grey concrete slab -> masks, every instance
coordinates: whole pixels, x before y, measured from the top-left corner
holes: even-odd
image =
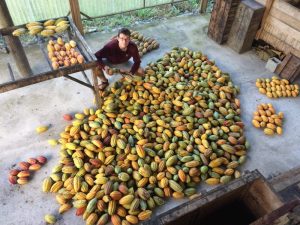
[[[51,169],[58,161],[58,147],[53,148],[48,145],[47,140],[51,138],[57,138],[59,134],[67,124],[62,118],[62,114],[80,112],[87,107],[93,107],[93,96],[90,90],[78,84],[63,78],[59,78],[38,84],[4,93],[0,95],[1,114],[0,119],[0,147],[1,151],[0,162],[0,225],[12,225],[21,224],[28,225],[45,224],[43,218],[46,213],[57,213],[58,205],[55,201],[54,194],[46,194],[41,191],[42,180],[51,173]],[[267,177],[287,171],[300,165],[300,151],[298,143],[300,139],[300,98],[270,99],[259,93],[255,86],[256,78],[273,76],[265,68],[265,63],[258,58],[253,51],[240,55],[226,46],[220,46],[206,36],[207,27],[209,22],[209,15],[205,16],[184,16],[133,26],[132,28],[141,32],[146,36],[156,37],[160,44],[160,48],[144,56],[142,60],[142,66],[161,57],[166,52],[175,46],[191,48],[196,51],[201,51],[211,59],[215,60],[217,65],[224,71],[230,73],[233,81],[241,88],[240,98],[242,111],[242,119],[245,124],[246,135],[252,146],[248,153],[248,160],[241,170],[249,170],[258,169]],[[277,111],[285,112],[284,131],[283,136],[266,137],[262,131],[251,126],[252,114],[258,104],[271,102]],[[30,183],[21,187],[10,185],[7,180],[9,170],[15,163],[39,155],[46,155],[49,159],[47,164],[34,174]],[[98,50],[115,32],[110,33],[93,33],[86,36],[87,41],[94,51]],[[25,50],[30,54],[30,61],[35,71],[41,72],[45,70],[47,65],[42,59],[35,47],[31,47]],[[75,210],[71,211],[63,215],[57,224],[70,224],[75,225],[84,224],[83,220],[75,216]],[[7,55],[0,53],[0,82],[8,81],[6,62],[10,60]],[[40,135],[35,134],[35,126],[52,124],[49,131]],[[183,202],[173,200],[157,211],[162,212]],[[200,185],[200,191],[208,189],[207,185]],[[73,76],[80,77],[82,76],[78,73]],[[111,82],[117,77],[110,77]]]

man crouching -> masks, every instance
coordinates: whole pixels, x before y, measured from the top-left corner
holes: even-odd
[[[103,60],[105,57],[109,63],[114,64],[119,64],[123,63],[128,62],[132,56],[134,63],[129,71],[125,70],[120,70],[121,73],[129,73],[133,75],[137,75],[141,76],[144,75],[144,70],[140,67],[141,61],[137,46],[135,43],[130,40],[130,35],[131,35],[130,31],[126,28],[120,29],[116,38],[114,38],[108,43],[100,50],[95,53],[97,59],[99,64],[99,69],[103,70],[109,75],[110,66],[104,64]],[[105,77],[103,73],[99,73],[99,77],[102,83],[99,85],[99,89],[104,90],[108,85],[108,81],[106,77]]]

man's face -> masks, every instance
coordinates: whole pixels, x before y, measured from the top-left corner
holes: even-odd
[[[118,37],[119,47],[122,49],[126,49],[129,43],[130,39],[130,37],[126,35],[121,33],[121,35],[120,33]]]

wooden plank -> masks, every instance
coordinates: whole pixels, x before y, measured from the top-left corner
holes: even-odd
[[[32,71],[29,63],[24,50],[20,41],[18,37],[15,37],[11,35],[3,36],[5,41],[9,47],[10,52],[12,55],[20,73],[22,77],[28,77],[32,75]],[[6,27],[13,26],[13,22],[8,9],[5,1],[0,1],[0,28]]]
[[[259,179],[259,180],[254,181],[254,182],[249,188],[245,194],[244,193],[243,200],[244,202],[247,207],[256,218],[258,218],[273,211],[274,210],[282,206],[283,204],[280,199],[276,193],[268,183],[264,180]]]
[[[81,34],[84,35],[83,25],[82,23],[80,11],[80,8],[78,0],[69,0],[70,9],[73,20],[76,26]]]
[[[280,0],[275,0],[270,11],[269,15],[266,20],[266,22],[262,28],[262,32],[257,34],[257,37],[263,39],[262,36],[269,36],[261,33],[266,32],[272,35],[296,49],[300,49],[298,46],[300,42],[299,40],[300,22],[300,10],[295,7],[284,1]],[[256,0],[262,4],[267,4],[268,0]],[[265,41],[274,46],[274,43]]]
[[[294,17],[298,19],[296,20],[300,20],[299,13],[300,15],[300,13],[299,9],[283,0],[275,0],[274,4],[274,8],[278,9],[283,11],[292,17]]]
[[[240,0],[217,0],[214,5],[213,11],[212,12],[208,29],[208,36],[215,41],[220,44],[222,44],[226,42],[234,19],[235,13],[239,4]]]
[[[228,45],[233,49],[239,53],[242,53],[251,49],[254,38],[264,12],[264,6],[258,3],[253,0],[243,0],[240,4],[237,10],[235,17],[228,39]]]
[[[223,15],[225,19],[226,17],[227,19],[227,21],[224,28],[224,32],[222,40],[225,43],[227,41],[230,31],[231,28],[234,21],[235,16],[238,5],[240,1],[237,2],[233,1],[232,0],[231,4],[226,4],[225,6],[225,10]],[[226,21],[224,20],[223,19],[221,24],[223,25],[223,21]]]
[[[274,7],[273,7],[269,15],[279,20],[296,30],[300,31],[300,16],[300,12],[298,12],[299,15],[297,16],[293,16],[289,14],[285,11],[282,9],[278,9]]]
[[[261,38],[261,39],[270,44],[275,48],[287,54],[291,52],[292,53],[298,57],[300,57],[300,51],[287,43],[279,39],[273,35],[267,32],[263,32]]]
[[[268,225],[273,224],[274,221],[290,211],[300,204],[300,200],[299,199],[295,199],[295,200],[289,202],[276,209],[270,213],[266,215],[251,223],[250,225]]]
[[[270,15],[271,15],[279,19],[283,22],[291,26],[295,26],[295,29],[298,30],[300,29],[300,26],[298,25],[300,21],[300,11],[299,9],[283,0],[275,0],[270,11]],[[255,0],[258,2],[264,5],[266,4],[266,0]]]
[[[285,57],[283,61],[275,71],[275,73],[279,75],[279,76],[288,80],[292,82],[299,74],[300,76],[300,58],[297,57],[290,53]]]
[[[6,92],[15,89],[27,86],[33,84],[41,82],[52,79],[70,74],[89,69],[96,67],[98,63],[94,61],[93,62],[89,62],[84,64],[79,64],[68,67],[67,67],[52,71],[48,71],[31,77],[21,79],[14,82],[10,82],[4,83],[0,85],[0,93]]]
[[[280,74],[283,70],[284,68],[290,60],[292,56],[292,54],[290,53],[286,55],[284,59],[277,68],[276,71],[277,74]]]
[[[255,38],[258,39],[259,39],[260,36],[262,31],[263,31],[265,23],[272,7],[274,0],[267,0],[265,6],[266,7],[264,13],[261,24],[260,28],[257,33]]]
[[[82,81],[69,75],[65,75],[63,76],[71,80],[80,84],[89,88],[93,90],[95,88],[93,86]]]
[[[270,10],[277,9],[283,12],[284,12],[292,17],[293,17],[299,21],[300,20],[299,13],[299,9],[283,0],[275,0],[272,6],[272,9]],[[258,2],[264,5],[266,5],[266,1],[268,0],[255,0]]]
[[[293,48],[298,49],[300,50],[300,31],[298,31],[289,26],[277,19],[271,16],[269,16],[267,20],[262,33],[264,32],[268,32],[269,33],[293,47]]]
[[[7,63],[8,68],[10,76],[12,81],[15,81],[15,79],[13,71],[11,67],[10,63]]]
[[[157,212],[157,215],[146,221],[142,224],[149,225],[184,224],[202,224],[201,219],[209,215],[214,215],[214,210],[219,209],[223,206],[224,208],[229,202],[238,201],[242,201],[244,204],[244,198],[245,194],[249,193],[248,200],[254,202],[257,207],[264,207],[260,205],[266,204],[273,207],[268,207],[272,209],[266,213],[268,213],[277,208],[283,205],[277,195],[272,189],[260,173],[256,170],[244,174],[240,179],[236,179],[225,185],[218,186],[212,190],[210,190],[206,193],[202,193],[202,195],[177,206],[162,213]],[[259,192],[252,195],[254,188],[256,192]],[[256,199],[258,195],[260,199]],[[257,185],[257,188],[253,187]]]
[[[288,187],[297,184],[300,180],[300,167],[298,167],[287,171],[277,176],[273,177],[270,181],[270,183],[277,193],[281,192],[282,191]]]
[[[101,108],[103,103],[99,93],[98,78],[97,73],[103,73],[103,71],[96,67],[95,66],[92,70],[92,75],[94,88],[94,92],[96,103],[98,108]]]

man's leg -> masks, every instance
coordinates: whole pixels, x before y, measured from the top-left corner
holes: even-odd
[[[108,85],[108,81],[106,77],[105,76],[104,72],[101,68],[97,67],[97,74],[96,72],[97,78],[98,76],[101,82],[99,86],[99,87],[101,90],[105,89]]]

